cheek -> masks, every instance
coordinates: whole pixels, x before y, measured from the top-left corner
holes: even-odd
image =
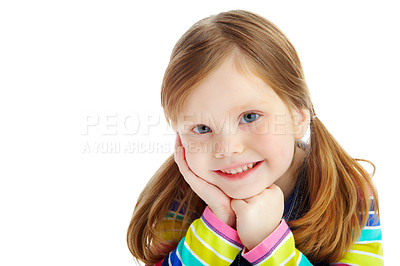
[[[260,144],[260,147],[263,147],[268,153],[273,154],[281,159],[285,158],[293,152],[294,146],[294,137],[290,130],[290,121],[288,121],[286,116],[277,116],[277,115],[269,118],[261,122],[252,130],[257,139]]]
[[[253,139],[259,148],[258,153],[263,155],[263,156],[268,162],[270,166],[278,171],[283,174],[287,169],[290,165],[292,161],[294,152],[294,141],[288,135],[268,134],[258,135]]]
[[[191,152],[188,150],[187,149],[185,155],[187,163],[190,168],[190,169],[194,170],[198,168],[197,164],[198,164],[199,157],[198,154],[194,153],[195,152]]]
[[[185,148],[185,156],[187,163],[189,167],[196,175],[200,176],[204,174],[207,170],[208,161],[207,163],[208,154],[207,151],[208,151],[207,147],[204,145],[192,142],[187,142],[189,143],[183,143],[183,144]]]

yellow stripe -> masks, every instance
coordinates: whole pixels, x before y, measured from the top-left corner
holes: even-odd
[[[289,265],[294,265],[292,264],[296,263],[295,257],[296,255],[296,250],[292,252],[289,257],[284,260],[280,265],[285,265],[289,263],[289,262],[293,262]]]
[[[378,258],[373,257],[366,255],[356,253],[348,252],[343,259],[340,260],[340,262],[352,264],[363,265],[371,265],[378,266],[383,265],[383,260]]]
[[[363,244],[354,244],[351,246],[351,250],[355,250],[369,253],[378,255],[379,256],[383,256],[383,251],[382,244],[377,242],[371,242],[373,243]]]
[[[173,220],[163,220],[162,222],[158,224],[157,231],[156,229],[158,235],[165,240],[179,241],[184,235],[185,237],[186,231],[187,229],[184,228],[182,237],[181,237],[180,233],[180,229],[183,222],[177,221],[173,224]]]
[[[299,265],[300,261],[301,261],[302,253],[296,248],[295,247],[296,254],[295,258],[296,264],[294,265]]]
[[[351,246],[350,251],[345,254],[344,258],[339,261],[345,263],[350,263],[362,265],[383,265],[383,253],[382,244],[378,242],[373,242],[366,244],[354,244]]]
[[[186,236],[185,241],[192,251],[206,263],[210,265],[230,265],[232,261],[227,261],[222,259],[209,249],[205,246],[204,246],[202,242],[197,239],[192,230],[190,227]]]
[[[209,245],[213,247],[214,250],[223,256],[231,259],[234,260],[236,256],[239,252],[241,249],[240,247],[236,247],[232,244],[230,243],[226,243],[229,241],[225,240],[224,240],[213,232],[200,220],[196,220],[193,224],[197,234],[198,235]]]
[[[162,239],[169,241],[178,241],[180,238],[180,231],[175,231],[169,230],[171,231],[162,231],[162,232],[158,234]],[[185,236],[186,232],[187,231],[183,231],[183,236]]]
[[[288,257],[292,254],[294,245],[294,238],[291,232],[288,236],[287,235],[281,244],[274,250],[272,254],[270,254],[269,258],[266,260],[261,264],[256,264],[259,265],[278,265],[285,261]],[[295,259],[296,255],[289,261],[296,261]]]
[[[179,221],[175,221],[175,223],[173,223],[173,220],[162,220],[161,224],[160,222],[157,228],[165,230],[172,229],[177,229],[181,228],[182,224],[183,223]]]

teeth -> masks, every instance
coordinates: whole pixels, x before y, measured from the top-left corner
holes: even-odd
[[[242,167],[239,167],[235,169],[225,170],[220,170],[224,173],[231,174],[235,174],[243,172],[248,170],[252,168],[253,168],[256,163],[251,163]]]

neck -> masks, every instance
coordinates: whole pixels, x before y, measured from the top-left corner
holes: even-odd
[[[275,182],[276,185],[280,187],[284,195],[285,202],[287,200],[296,187],[298,178],[299,170],[302,164],[307,153],[307,151],[300,148],[296,146],[295,149],[296,149],[292,163],[288,170]]]

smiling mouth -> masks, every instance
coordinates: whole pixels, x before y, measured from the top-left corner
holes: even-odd
[[[251,169],[259,163],[260,162],[256,162],[254,163],[250,163],[241,167],[234,168],[227,170],[219,170],[222,172],[228,174],[235,174],[247,171]]]
[[[257,161],[259,162],[249,164],[244,166],[239,169],[233,169],[229,171],[220,170],[216,171],[215,171],[219,176],[230,179],[242,179],[247,177],[254,172],[262,165],[263,161]]]

